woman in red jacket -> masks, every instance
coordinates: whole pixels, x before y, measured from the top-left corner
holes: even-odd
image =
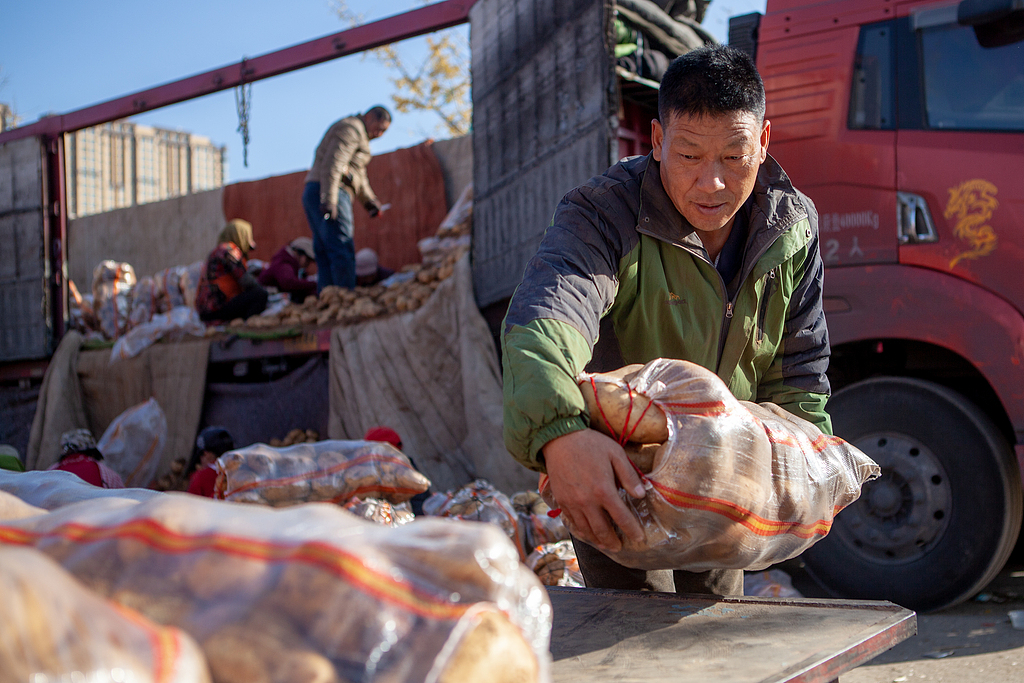
[[[206,428],[198,435],[192,459],[189,465],[189,471],[195,470],[190,476],[188,492],[194,494],[214,498],[217,471],[215,464],[218,458],[224,453],[234,449],[233,439],[229,432],[222,427],[212,426]]]
[[[247,270],[247,255],[255,246],[251,224],[241,219],[229,221],[218,237],[218,246],[209,254],[201,275],[196,298],[196,308],[201,319],[206,323],[224,322],[239,318],[244,319],[263,312],[267,305],[268,293]]]
[[[315,260],[312,238],[306,237],[299,237],[279,249],[272,258],[269,264],[259,275],[258,283],[266,287],[272,286],[283,292],[289,293],[293,303],[302,303],[308,295],[316,294],[317,282],[300,276]]]
[[[83,428],[62,433],[60,442],[61,460],[47,469],[52,470],[61,470],[75,474],[88,483],[101,488],[125,488],[121,476],[101,462],[104,457],[97,447],[97,443],[90,430]]]

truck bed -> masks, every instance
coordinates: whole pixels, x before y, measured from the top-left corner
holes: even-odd
[[[548,588],[554,611],[551,651],[553,658],[552,679],[554,683],[586,681],[702,683],[780,683],[784,682],[825,683],[838,680],[839,676],[917,633],[916,613],[889,602],[751,597],[723,598],[708,596],[569,588]]]

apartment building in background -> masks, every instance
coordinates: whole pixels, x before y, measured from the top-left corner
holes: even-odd
[[[226,146],[216,146],[206,136],[136,124],[128,120],[121,120],[67,134],[65,139],[67,188],[69,213],[72,218],[170,198],[217,188],[223,186],[227,171]]]

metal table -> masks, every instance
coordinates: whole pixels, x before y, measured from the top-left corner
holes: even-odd
[[[551,645],[553,683],[576,683],[580,681],[704,683],[827,683],[917,633],[916,613],[889,602],[749,597],[727,598],[693,595],[568,588],[548,588],[554,615]]]

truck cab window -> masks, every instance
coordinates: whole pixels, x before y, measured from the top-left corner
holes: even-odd
[[[894,22],[889,21],[861,27],[854,67],[848,121],[848,128],[855,130],[891,130],[895,128],[894,41]]]
[[[1020,43],[988,48],[981,47],[971,27],[948,24],[918,30],[924,86],[925,110],[928,127],[934,129],[992,131],[1024,131],[1024,44]]]

